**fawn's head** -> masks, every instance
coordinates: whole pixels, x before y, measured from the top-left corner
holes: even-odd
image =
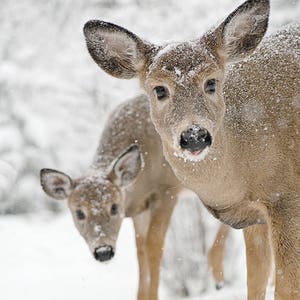
[[[68,175],[58,171],[49,169],[42,169],[40,174],[42,187],[49,196],[57,200],[68,199],[68,204],[73,217],[74,222],[78,230],[87,243],[95,258],[100,261],[105,261],[109,260],[114,256],[117,237],[122,221],[125,216],[125,202],[123,188],[132,183],[136,178],[142,166],[142,162],[139,150],[136,145],[131,145],[128,149],[115,159],[109,168],[102,174],[97,174],[97,169],[91,174],[73,181]]]
[[[84,31],[89,52],[97,64],[108,73],[116,77],[128,79],[134,77],[138,77],[150,100],[151,118],[164,144],[173,150],[175,154],[186,159],[195,160],[202,160],[213,145],[219,130],[222,126],[226,108],[224,102],[222,90],[224,81],[225,67],[227,63],[241,60],[253,52],[262,39],[267,29],[269,13],[269,0],[248,0],[228,16],[217,28],[206,33],[199,39],[188,42],[169,44],[162,46],[156,46],[141,39],[134,34],[123,28],[107,22],[93,20],[86,23]]]

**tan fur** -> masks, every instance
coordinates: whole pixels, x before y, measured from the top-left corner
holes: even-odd
[[[208,114],[197,116],[193,114],[199,106],[208,107],[207,103],[197,101],[201,98],[198,88],[202,73],[193,81],[185,81],[183,87],[176,86],[171,104],[159,104],[150,91],[162,65],[170,63],[182,69],[187,63],[183,58],[174,63],[176,49],[161,58],[161,62],[145,78],[144,84],[151,97],[152,119],[163,141],[165,155],[177,176],[185,186],[195,191],[214,216],[233,227],[242,228],[252,224],[265,222],[269,225],[276,263],[276,299],[300,299],[300,204],[299,200],[300,186],[300,148],[299,139],[300,64],[299,25],[282,30],[264,41],[255,54],[246,61],[233,66],[227,72],[224,89],[225,101],[217,100],[212,109],[208,108]],[[204,161],[194,163],[186,161],[174,155],[175,149],[171,137],[178,135],[189,124],[204,122],[200,119],[214,120],[211,130],[215,135],[214,143]],[[172,79],[165,74],[166,79],[159,78],[157,85],[165,84],[170,87]],[[211,57],[208,61],[214,73],[223,67],[216,62],[210,62]]]
[[[221,287],[224,281],[224,274],[222,265],[224,257],[223,258],[224,253],[223,249],[224,249],[225,242],[229,232],[229,227],[226,225],[222,224],[219,228],[215,240],[213,244],[210,248],[208,254],[208,260],[211,271],[217,283],[217,288]]]
[[[183,188],[174,175],[170,167],[163,157],[161,143],[150,119],[149,104],[146,96],[140,96],[121,105],[111,114],[102,135],[93,164],[86,175],[72,182],[73,187],[68,197],[68,204],[73,216],[74,223],[85,240],[93,253],[96,247],[106,244],[115,246],[120,226],[123,218],[128,217],[132,218],[135,230],[138,262],[139,266],[139,279],[138,300],[158,300],[159,270],[165,236],[171,215],[179,193]],[[143,158],[144,164],[135,181],[129,186],[123,189],[115,179],[116,175],[112,176],[112,166],[119,155],[131,144],[138,144]],[[211,253],[209,262],[213,269],[218,269],[223,275],[222,263],[223,257],[222,253],[224,248],[222,243]],[[53,183],[57,188],[64,183],[62,173],[58,173],[59,176],[54,178]],[[109,211],[113,203],[119,206],[119,215],[111,216]],[[78,208],[85,213],[85,220],[79,220],[76,214]],[[50,193],[46,181],[42,179],[42,184],[46,192]],[[219,281],[219,276],[214,278]]]
[[[100,36],[109,30],[112,35],[116,32],[126,34],[136,46],[136,55],[139,59],[138,64],[132,59],[131,77],[138,77],[150,100],[151,118],[162,140],[164,154],[175,174],[184,186],[194,191],[213,215],[223,222],[235,228],[243,228],[256,224],[267,224],[275,260],[276,274],[275,300],[300,299],[300,137],[300,24],[295,24],[282,29],[261,42],[267,28],[270,4],[268,0],[248,0],[234,11],[219,27],[208,32],[201,38],[194,41],[162,46],[151,45],[118,26],[100,21],[90,21],[85,27],[85,34],[88,48],[96,63],[108,73],[120,78],[126,78],[126,68],[120,63],[117,68],[107,68],[108,64],[115,62],[115,58],[105,55],[102,44],[98,41],[96,50],[91,41],[95,36],[95,32]],[[179,143],[181,133],[193,124],[197,124],[206,129],[212,137],[212,144],[198,156],[199,160],[181,148]],[[205,91],[205,82],[210,79],[215,79],[217,83],[215,92],[210,94]],[[154,89],[162,86],[167,90],[166,96],[161,101]],[[255,243],[255,236],[245,232],[246,244]],[[259,230],[254,234],[259,234],[267,246],[268,238],[264,231]],[[266,279],[269,268],[258,263],[262,268]],[[248,244],[247,257],[256,248]],[[122,53],[123,48],[116,49]],[[266,252],[262,249],[261,256]],[[249,269],[248,274],[254,273]],[[235,61],[240,61],[231,65]]]
[[[269,238],[267,225],[254,225],[249,227],[248,227],[243,230],[246,249],[247,267],[247,278],[252,278],[253,280],[247,280],[248,294],[248,299],[259,300],[265,300],[266,287],[270,276],[272,256],[271,253]]]

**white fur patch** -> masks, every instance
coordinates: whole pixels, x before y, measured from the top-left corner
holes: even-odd
[[[208,148],[210,147],[206,147],[202,152],[197,155],[193,155],[188,151],[186,150],[178,152],[174,152],[174,154],[176,157],[180,157],[184,159],[184,161],[189,161],[196,162],[203,161],[208,154],[210,149]]]

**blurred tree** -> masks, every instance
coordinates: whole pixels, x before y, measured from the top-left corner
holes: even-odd
[[[32,211],[44,208],[56,209],[51,202],[47,202],[39,186],[39,170],[44,167],[58,168],[75,175],[87,167],[97,146],[99,134],[110,109],[125,99],[136,94],[139,89],[130,81],[122,81],[111,78],[99,70],[88,55],[82,33],[82,27],[85,21],[92,18],[98,18],[120,23],[149,39],[154,38],[158,40],[193,38],[212,25],[212,16],[217,20],[223,18],[225,9],[229,11],[234,4],[240,4],[241,0],[202,0],[191,0],[188,4],[184,1],[172,0],[161,1],[157,0],[28,0],[18,1],[2,0],[0,12],[0,150],[0,213]],[[299,0],[273,0],[271,30],[281,25],[299,19],[300,5]]]

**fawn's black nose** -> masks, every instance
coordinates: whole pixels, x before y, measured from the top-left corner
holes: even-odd
[[[187,129],[187,130],[182,132],[180,138],[180,147],[187,150],[191,152],[199,151],[204,149],[212,144],[212,138],[209,132],[204,128],[202,128],[198,125],[192,125],[192,126]]]
[[[101,246],[95,249],[94,254],[95,259],[101,262],[107,261],[114,257],[114,251],[112,247],[108,245],[103,245],[105,246]]]

